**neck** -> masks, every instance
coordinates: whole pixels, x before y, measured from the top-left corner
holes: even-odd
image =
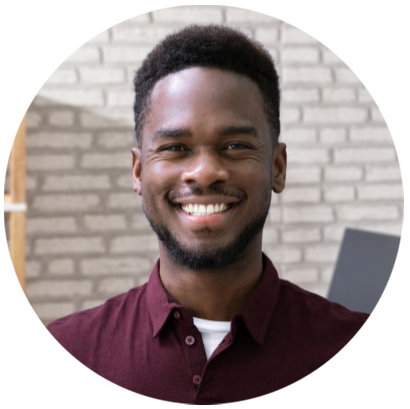
[[[261,246],[254,246],[255,248],[248,248],[245,256],[233,264],[217,270],[209,271],[195,271],[176,263],[160,243],[160,274],[161,280],[166,290],[176,302],[186,307],[194,317],[219,321],[230,321],[233,313],[240,307],[258,282],[263,270],[263,266]]]

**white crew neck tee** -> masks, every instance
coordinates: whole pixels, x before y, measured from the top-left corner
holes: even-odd
[[[208,360],[212,354],[221,342],[225,335],[229,333],[230,329],[231,323],[230,321],[216,321],[203,319],[194,317],[194,324],[197,328],[201,334],[206,354]]]

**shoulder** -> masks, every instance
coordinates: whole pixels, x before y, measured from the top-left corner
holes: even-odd
[[[337,303],[332,302],[321,296],[305,290],[285,280],[280,280],[281,284],[281,288],[279,302],[277,307],[278,313],[291,317],[292,321],[307,331],[323,334],[337,338],[341,341],[344,339],[347,341],[358,331],[365,322],[369,315],[361,312],[354,312]]]
[[[74,313],[65,317],[56,320],[47,325],[49,332],[67,349],[72,352],[78,349],[84,349],[88,342],[91,344],[101,338],[101,335],[108,336],[114,332],[115,328],[126,325],[127,321],[132,320],[136,314],[140,314],[144,312],[145,303],[144,299],[146,288],[146,283],[143,286],[134,288],[125,293],[119,295],[109,299],[102,305],[86,310]]]

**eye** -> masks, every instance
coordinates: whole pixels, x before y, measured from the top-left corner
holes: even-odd
[[[245,145],[240,143],[230,143],[226,148],[226,149],[231,150],[236,150],[245,149],[249,147]]]
[[[168,146],[163,147],[159,150],[163,151],[178,152],[185,151],[187,150],[184,146],[180,145],[170,145]]]

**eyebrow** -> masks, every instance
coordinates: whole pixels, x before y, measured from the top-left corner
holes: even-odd
[[[219,134],[222,136],[245,135],[251,135],[257,137],[258,133],[256,128],[252,126],[239,126],[231,125],[233,126],[228,126],[220,128]]]
[[[160,128],[155,132],[154,136],[154,140],[158,138],[165,137],[169,137],[174,138],[192,136],[192,134],[190,130],[186,128]]]
[[[220,136],[224,136],[243,135],[251,135],[257,137],[258,135],[257,129],[255,127],[246,125],[242,126],[232,125],[221,127],[218,132]],[[192,137],[192,132],[187,128],[160,128],[155,132],[154,136],[154,140],[158,138],[165,137],[175,138],[188,137]]]

